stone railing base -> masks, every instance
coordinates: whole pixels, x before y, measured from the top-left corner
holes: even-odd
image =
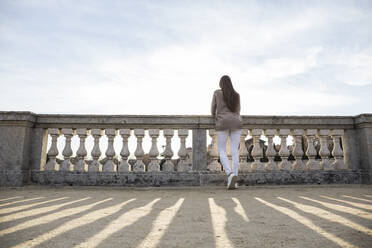
[[[362,184],[372,184],[372,170],[368,170],[370,171],[361,171],[361,180]]]
[[[226,185],[226,175],[222,172],[144,172],[96,173],[63,172],[55,171],[51,172],[41,171],[33,171],[31,174],[31,183],[43,185],[62,185],[85,186],[98,186],[102,185],[119,186],[151,187],[168,186],[187,186]],[[293,171],[291,172],[260,172],[240,173],[238,177],[238,185],[264,185],[307,184],[362,184],[362,173],[358,171]]]
[[[15,187],[19,187],[28,184],[30,177],[30,171],[28,170],[5,170],[1,171],[0,172],[0,186]]]

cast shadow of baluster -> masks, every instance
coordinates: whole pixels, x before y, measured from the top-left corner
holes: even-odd
[[[285,198],[301,204],[304,204],[315,207],[322,211],[327,211],[331,213],[363,226],[369,228],[371,228],[372,213],[343,203],[341,202],[333,201],[329,199],[321,197],[318,195],[314,195],[300,194],[295,196],[291,195],[286,196]],[[338,196],[327,194],[327,196],[334,197]]]
[[[2,195],[4,194],[0,192],[0,204],[4,203],[5,202],[15,201],[20,198],[22,198],[22,196],[5,195]]]
[[[208,198],[206,195],[195,192],[190,192],[189,194],[181,195],[179,197],[185,197],[184,202],[159,241],[157,246],[149,246],[152,247],[211,247],[215,247],[215,243],[210,211],[209,210]]]
[[[31,197],[33,198],[19,199],[16,201],[14,201],[6,203],[0,204],[0,210],[5,210],[10,208],[19,207],[26,205],[35,204],[39,202],[41,200],[46,201],[49,199],[46,197]]]
[[[180,199],[176,197],[161,197],[158,201],[153,204],[150,209],[144,210],[139,209],[141,208],[136,209],[131,215],[133,215],[135,219],[129,220],[129,225],[119,225],[119,229],[114,230],[101,241],[96,247],[137,247],[148,235],[152,229],[154,222],[159,214],[164,210],[174,205]],[[140,213],[145,210],[145,213]],[[139,215],[139,218],[134,216]],[[130,219],[130,216],[126,217]]]
[[[23,198],[23,196],[10,196],[2,195],[2,193],[0,190],[0,205],[6,204],[10,204],[9,203],[17,201]]]
[[[219,235],[216,239],[217,246],[221,247],[224,241],[219,239],[223,238],[227,240],[226,242],[231,247],[259,247],[263,245],[260,241],[259,237],[261,234],[257,231],[259,226],[263,224],[265,220],[261,218],[261,214],[254,215],[257,207],[256,202],[253,201],[245,196],[239,195],[229,191],[227,194],[220,195],[214,198],[213,200],[216,205],[215,208],[219,209],[217,213],[220,215],[225,215],[225,222],[220,224],[220,233],[224,233],[224,235]],[[245,197],[244,206],[242,203],[241,197]],[[218,242],[222,243],[218,246]]]
[[[4,216],[8,216],[9,215],[27,211],[44,207],[47,207],[55,205],[59,203],[60,202],[64,202],[70,200],[69,197],[59,197],[57,198],[51,199],[49,198],[46,200],[34,203],[34,204],[25,205],[17,207],[15,207],[12,209],[4,209],[0,210],[0,218]]]
[[[298,201],[294,199],[294,195],[289,196],[285,195],[281,196],[266,198],[259,198],[274,206],[273,209],[277,210],[281,207],[287,211],[287,218],[296,219],[300,223],[304,225],[312,231],[311,233],[315,233],[332,242],[326,247],[353,246],[369,247],[367,244],[372,242],[371,238],[369,235],[360,232],[348,226],[324,217],[324,212],[322,213],[320,208],[318,209],[314,208],[311,204],[299,205],[293,205]],[[313,246],[318,247],[323,247],[326,245],[317,238],[313,240]],[[310,211],[309,208],[304,208],[308,206],[312,207]],[[290,197],[294,200],[289,200]],[[308,236],[309,232],[306,232]],[[307,235],[305,239],[308,239]],[[311,243],[311,240],[307,241]]]
[[[53,214],[57,214],[62,211],[81,206],[86,203],[86,204],[93,203],[95,199],[87,198],[77,199],[73,199],[69,198],[67,202],[65,198],[64,200],[66,201],[59,204],[48,204],[51,209],[49,210],[38,209],[36,206],[29,209],[23,212],[22,214],[26,214],[26,216],[22,216],[18,213],[17,212],[10,214],[13,215],[17,215],[16,218],[5,220],[7,216],[3,217],[1,222],[0,223],[0,232],[4,229],[10,228],[10,227],[19,225],[25,222],[35,220],[43,217],[44,216]],[[63,206],[58,206],[58,205],[62,205]]]
[[[314,240],[316,240],[325,247],[336,247],[331,241],[310,229],[307,229],[303,224],[283,213],[264,204],[256,199],[256,197],[266,199],[270,202],[274,201],[275,197],[267,196],[267,192],[263,191],[256,191],[254,195],[250,194],[246,195],[231,193],[229,197],[219,198],[215,200],[217,205],[225,210],[226,216],[225,230],[227,237],[230,241],[233,247],[280,247],[284,246],[289,247],[314,247]],[[244,218],[241,214],[233,209],[238,207],[239,202],[247,218]],[[279,203],[283,206],[287,208],[286,203]],[[306,230],[306,232],[299,232],[299,230]],[[235,202],[232,198],[236,198]]]
[[[51,214],[35,219],[32,219],[25,224],[28,225],[24,227],[25,223],[21,223],[21,228],[16,228],[13,232],[14,226],[4,230],[0,231],[1,239],[3,247],[11,247],[23,243],[31,241],[35,239],[44,235],[50,231],[56,229],[67,222],[85,215],[96,210],[110,206],[114,205],[115,201],[111,198],[96,198],[94,199],[89,199],[88,204],[82,204],[80,201],[78,205],[79,209],[75,209],[73,214],[67,213],[72,210],[66,207],[66,214],[61,211],[54,213],[59,215],[55,216]],[[51,220],[45,223],[44,222],[50,219]],[[43,223],[38,223],[39,220]]]
[[[96,245],[99,239],[99,238],[94,237],[98,234],[118,231],[114,228],[109,228],[111,224],[116,221],[119,220],[122,215],[128,212],[132,211],[152,202],[157,199],[147,197],[147,198],[138,197],[136,198],[132,198],[129,202],[125,203],[127,200],[120,200],[125,204],[114,209],[101,211],[97,215],[95,220],[88,223],[83,222],[86,219],[81,219],[82,222],[81,225],[71,228],[64,232],[40,244],[45,247],[52,247],[53,244],[62,244],[66,247],[72,247],[76,246],[80,247],[91,247],[94,245]],[[86,242],[92,238],[94,240],[91,242]],[[115,199],[116,203],[120,203],[120,201]],[[108,228],[111,230],[106,229]]]
[[[343,205],[351,207],[362,210],[372,213],[372,203],[362,202],[355,199],[351,199],[343,197],[338,195],[336,196],[321,194],[320,196],[322,199],[332,201],[337,203],[338,204],[343,204]]]

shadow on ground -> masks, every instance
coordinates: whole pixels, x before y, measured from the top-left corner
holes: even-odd
[[[140,188],[62,187],[58,188],[46,187],[2,188],[0,192],[0,247],[183,247],[338,247],[372,247],[372,186],[360,185],[302,186],[279,187],[242,187],[237,190],[229,191],[221,187],[167,188]]]

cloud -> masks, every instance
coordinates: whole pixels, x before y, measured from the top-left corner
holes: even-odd
[[[358,113],[372,102],[368,99],[363,99],[364,93],[369,90],[372,80],[372,51],[370,43],[371,6],[365,3],[356,4],[351,2],[291,3],[240,1],[229,2],[223,1],[164,1],[155,4],[147,1],[114,1],[103,4],[99,1],[92,1],[90,5],[67,1],[58,4],[42,1],[2,2],[0,30],[0,72],[1,82],[0,103],[4,110],[29,110],[45,113],[158,114],[208,114],[211,95],[218,86],[218,79],[224,74],[231,75],[235,87],[243,96],[242,114],[318,114],[341,114]]]
[[[346,84],[359,86],[366,85],[372,85],[372,47],[369,47],[357,53],[348,52],[350,53],[344,53],[338,56],[334,56],[338,59],[335,59],[334,64],[340,68],[340,69],[335,78]]]

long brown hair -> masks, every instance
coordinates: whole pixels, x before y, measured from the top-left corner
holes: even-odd
[[[233,87],[232,82],[229,76],[225,75],[221,77],[219,84],[220,88],[222,89],[223,95],[224,100],[227,106],[230,110],[230,111],[235,112],[237,109],[240,99],[240,98],[239,94],[235,91]]]

